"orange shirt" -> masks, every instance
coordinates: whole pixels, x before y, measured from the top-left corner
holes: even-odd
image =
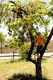
[[[43,38],[41,34],[37,35],[37,36],[34,40],[34,42],[38,43],[37,44],[37,46],[39,46],[43,45]]]

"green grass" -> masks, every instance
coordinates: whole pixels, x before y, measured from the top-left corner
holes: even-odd
[[[14,61],[1,61],[0,59],[0,80],[9,80],[7,79],[12,77],[12,75],[17,74],[28,74],[35,75],[35,68],[34,64],[33,64],[30,62],[28,61],[27,63],[25,60],[21,61],[17,61],[19,60],[12,62]],[[49,80],[53,80],[53,58],[52,57],[50,58],[46,59],[48,60],[43,60],[42,63],[42,68],[43,76],[47,78],[49,78]]]
[[[14,64],[11,60],[11,62],[6,61],[8,62],[1,61],[3,62],[0,61],[0,80],[8,80],[8,78],[12,76],[12,75],[16,73],[16,74],[21,73],[26,73],[31,74],[29,73],[34,74],[35,71],[34,66],[32,63],[24,61],[20,61],[19,63],[19,61],[15,61]]]
[[[46,61],[42,63],[42,69],[43,75],[46,77],[50,79],[48,80],[53,80],[53,57],[50,57],[49,59],[48,57]]]

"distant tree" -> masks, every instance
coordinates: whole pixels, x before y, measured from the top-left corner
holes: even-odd
[[[5,41],[5,37],[3,33],[1,31],[0,33],[0,39],[1,51],[2,54],[2,46]]]

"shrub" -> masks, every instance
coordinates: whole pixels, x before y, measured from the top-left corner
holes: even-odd
[[[20,47],[20,51],[19,52],[21,55],[22,59],[26,59],[27,57],[27,55],[30,49],[30,45],[26,43]]]

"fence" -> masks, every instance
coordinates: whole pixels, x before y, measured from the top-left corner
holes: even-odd
[[[14,52],[10,53],[5,53],[7,54],[4,53],[0,54],[0,59],[17,59],[21,58],[21,55]]]
[[[5,53],[0,54],[0,60],[3,59],[14,59],[12,60],[17,59],[23,58],[27,55],[23,55],[13,52],[11,53],[3,54]],[[53,52],[48,52],[50,53],[45,53],[43,57],[49,58],[49,57],[53,56]]]

